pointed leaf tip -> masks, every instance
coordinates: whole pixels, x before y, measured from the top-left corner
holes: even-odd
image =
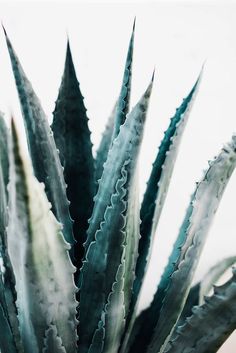
[[[132,29],[133,33],[134,33],[136,25],[136,16],[134,17],[133,26],[133,31]]]
[[[153,82],[154,81],[156,68],[154,67],[152,75],[151,82]]]
[[[201,69],[196,81],[194,86],[192,90],[192,91],[197,90],[195,89],[199,86],[203,76],[205,64],[205,60],[202,65]]]
[[[5,28],[3,24],[3,22],[1,22],[2,27],[4,32],[4,34],[7,38],[7,33]]]

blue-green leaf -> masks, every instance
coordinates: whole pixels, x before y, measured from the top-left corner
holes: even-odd
[[[107,124],[98,148],[95,162],[96,168],[96,181],[99,181],[102,175],[103,169],[104,164],[107,158],[108,152],[112,142],[116,137],[119,133],[120,127],[124,122],[129,111],[130,102],[131,84],[132,69],[133,53],[134,40],[135,26],[135,22],[134,20],[133,28],[129,44],[127,56],[125,66],[122,85],[119,97],[108,120]]]
[[[231,267],[236,263],[236,256],[231,256],[220,261],[212,267],[210,269],[200,282],[199,305],[203,304],[204,300],[204,297],[209,294],[209,293],[212,288],[223,274]]]
[[[143,96],[128,116],[109,152],[95,200],[95,204],[89,226],[88,231],[88,238],[86,246],[88,250],[86,256],[81,272],[80,284],[79,349],[81,353],[87,352],[99,322],[106,303],[116,277],[117,272],[120,265],[123,251],[123,246],[125,239],[125,226],[127,209],[127,205],[129,197],[129,188],[136,165],[140,145],[143,133],[143,128],[146,116],[149,98],[151,93],[152,81]],[[88,316],[90,319],[88,323]]]
[[[112,142],[116,138],[119,133],[121,125],[123,125],[126,119],[126,116],[129,110],[130,99],[131,87],[132,65],[133,57],[134,35],[135,33],[135,19],[134,21],[132,33],[129,44],[128,50],[123,77],[122,85],[119,97],[116,104],[115,109],[114,127],[113,131]]]
[[[112,289],[108,297],[107,303],[105,309],[106,317],[105,315],[106,324],[105,329],[106,327],[105,341],[103,353],[118,352],[122,335],[124,331],[125,327],[125,300],[124,296],[125,262],[125,246],[124,244],[122,258],[116,276],[115,281],[112,286]]]
[[[8,322],[9,327],[11,331],[12,338],[18,352],[23,352],[19,331],[19,324],[17,316],[16,301],[17,296],[15,288],[15,277],[13,271],[12,265],[9,257],[7,243],[7,230],[8,220],[7,191],[5,182],[4,177],[3,168],[7,168],[7,171],[5,171],[5,176],[8,180],[9,167],[8,152],[8,148],[9,138],[7,129],[3,120],[0,115],[0,144],[2,155],[1,153],[0,174],[0,244],[0,257],[2,262],[2,266],[1,277],[2,283],[1,304],[4,308],[5,312],[5,316]]]
[[[1,353],[10,353],[8,352],[14,353],[18,353],[12,334],[12,333],[9,322],[6,317],[2,306],[0,303],[0,347]]]
[[[136,276],[134,284],[134,294],[132,300],[132,307],[136,305],[150,256],[151,252],[152,244],[155,234],[157,226],[165,200],[173,170],[182,136],[189,117],[190,110],[195,99],[202,73],[201,73],[189,94],[183,101],[179,108],[176,111],[175,116],[171,120],[168,128],[160,145],[159,150],[154,163],[144,196],[140,213],[141,223],[140,228],[141,238],[139,242],[139,255],[135,272]]]
[[[7,187],[9,180],[9,167],[8,148],[9,132],[7,127],[2,113],[0,113],[0,159],[2,167],[3,178],[5,189],[6,195],[7,197]]]
[[[177,327],[183,324],[187,316],[191,316],[193,306],[200,305],[204,303],[204,297],[209,294],[210,291],[222,275],[236,262],[236,256],[232,256],[222,260],[216,264],[212,267],[210,269],[200,282],[196,283],[191,289],[188,296],[184,306],[183,310],[176,326]]]
[[[210,166],[201,182],[197,184],[196,190],[193,195],[178,237],[174,247],[167,266],[163,274],[159,285],[153,300],[149,308],[145,314],[145,325],[141,326],[142,334],[138,336],[132,348],[131,352],[143,352],[148,347],[147,353],[155,353],[163,351],[168,340],[180,315],[189,292],[191,282],[211,224],[228,181],[236,165],[236,155],[235,151],[236,143],[236,136],[233,136],[231,142],[226,145],[210,165]]]
[[[92,342],[88,351],[88,353],[102,353],[103,351],[105,335],[105,325],[104,318],[105,314],[103,311],[101,321],[99,321],[98,326],[93,337]]]
[[[95,179],[98,183],[102,175],[104,163],[106,162],[107,157],[109,149],[111,144],[114,126],[114,124],[116,108],[117,102],[113,109],[111,114],[109,117],[99,145],[96,156],[95,163]]]
[[[61,231],[62,227],[56,220],[52,212],[44,190],[44,185],[39,183],[33,174],[32,166],[22,155],[14,124],[12,130],[12,146],[10,163],[10,200],[9,209],[8,244],[10,257],[16,277],[17,303],[21,334],[25,353],[37,353],[42,352],[44,345],[44,335],[50,325],[55,325],[58,334],[62,340],[62,344],[65,348],[67,353],[74,353],[77,347],[76,322],[76,311],[77,303],[75,299],[76,288],[74,284],[73,276],[75,269],[71,263],[68,252],[71,247],[65,241]]]
[[[58,153],[47,118],[35,93],[21,66],[16,54],[6,33],[5,32],[8,49],[19,97],[26,131],[28,144],[34,170],[35,175],[40,182],[44,182],[46,191],[48,198],[52,205],[52,209],[58,221],[60,221],[63,225],[63,233],[66,241],[73,243],[74,241],[72,227],[72,222],[69,213],[69,203],[66,194],[66,187],[64,179],[63,172]]]
[[[60,337],[58,335],[57,329],[55,325],[50,325],[46,331],[45,334],[44,343],[44,347],[42,353],[66,353],[65,347],[62,345],[62,341]]]
[[[74,222],[73,227],[74,235],[76,242],[74,249],[75,264],[77,268],[81,268],[82,259],[84,251],[83,244],[86,239],[86,231],[88,227],[88,220],[92,213],[94,190],[95,192],[94,171],[94,163],[92,153],[92,145],[90,139],[90,133],[88,125],[88,120],[79,83],[77,79],[71,53],[69,42],[68,41],[64,72],[53,116],[52,129],[62,165],[64,168],[64,175],[67,186],[67,195],[70,202],[70,213]]]
[[[233,277],[223,285],[219,287],[214,287],[214,294],[210,297],[205,298],[205,302],[202,306],[194,307],[192,315],[186,320],[185,324],[177,329],[177,337],[169,342],[165,353],[182,353],[187,352],[192,353],[196,352],[201,353],[216,353],[221,346],[229,336],[236,329],[236,273],[234,269],[233,273]]]

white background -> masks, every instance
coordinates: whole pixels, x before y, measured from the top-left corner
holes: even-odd
[[[163,214],[159,225],[149,272],[146,279],[141,306],[146,306],[151,299],[184,215],[191,194],[197,181],[201,178],[203,169],[207,168],[207,161],[213,157],[236,129],[236,1],[189,1],[121,2],[117,3],[85,2],[64,3],[54,2],[0,2],[0,15],[28,76],[42,102],[43,106],[50,120],[61,78],[64,62],[67,34],[69,35],[74,60],[88,112],[95,152],[105,123],[119,92],[126,53],[134,16],[137,17],[135,41],[132,104],[138,99],[147,85],[155,65],[156,76],[140,161],[140,186],[142,194],[160,141],[171,117],[194,83],[204,61],[206,62],[202,83],[184,136]],[[215,261],[236,253],[236,175],[233,176],[218,211],[196,274],[196,279],[200,278]],[[5,112],[7,119],[12,112],[21,127],[22,122],[8,56],[3,36],[0,32],[0,109]],[[234,353],[233,338],[220,351],[227,353]]]

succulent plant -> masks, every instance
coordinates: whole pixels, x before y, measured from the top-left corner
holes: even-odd
[[[69,41],[67,47],[65,66],[51,126],[32,87],[23,70],[6,32],[6,40],[21,106],[28,144],[29,156],[24,155],[14,118],[9,130],[2,115],[0,119],[0,249],[1,253],[0,298],[0,353],[159,353],[216,352],[236,327],[236,273],[222,286],[213,286],[219,277],[236,262],[236,256],[225,259],[212,268],[200,282],[191,287],[194,273],[207,236],[208,231],[228,181],[236,165],[236,135],[210,164],[201,181],[197,184],[168,262],[150,306],[138,314],[137,310],[142,286],[152,250],[153,242],[170,181],[180,143],[201,79],[202,72],[193,87],[172,118],[159,148],[141,205],[139,201],[138,178],[138,159],[154,76],[137,104],[130,110],[130,101],[134,32],[133,28],[128,50],[121,90],[113,111],[109,119],[95,157],[93,156],[87,114],[73,64]],[[213,294],[207,297],[213,287]]]

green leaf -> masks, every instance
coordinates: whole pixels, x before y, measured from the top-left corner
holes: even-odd
[[[88,227],[88,220],[92,212],[93,202],[93,198],[95,190],[94,173],[94,163],[92,153],[92,145],[90,139],[90,133],[88,125],[88,120],[79,83],[77,79],[71,53],[70,46],[68,40],[65,66],[61,84],[53,116],[52,129],[57,147],[59,151],[60,160],[64,168],[64,175],[67,186],[67,195],[70,202],[70,213],[74,221],[73,228],[76,245],[74,246],[75,264],[77,268],[81,267],[84,251],[83,244],[86,239],[86,231]]]
[[[53,214],[50,210],[50,205],[44,192],[44,185],[39,183],[33,174],[32,167],[22,156],[16,131],[13,124],[12,129],[12,143],[10,173],[10,194],[8,237],[9,254],[16,277],[17,303],[21,334],[25,353],[40,353],[44,347],[44,334],[50,325],[55,325],[67,353],[75,353],[77,344],[76,327],[76,311],[77,303],[75,299],[76,288],[73,279],[74,268],[70,261],[68,252],[70,248],[69,244],[65,242],[61,229],[61,225],[57,222]]]
[[[28,144],[34,170],[35,175],[40,182],[44,182],[46,191],[48,198],[52,205],[52,209],[58,221],[60,221],[63,225],[63,231],[66,241],[73,243],[74,241],[72,229],[72,222],[69,213],[69,203],[66,194],[66,185],[64,179],[63,172],[55,142],[46,117],[38,98],[32,88],[31,84],[27,78],[15,53],[6,32],[5,32],[7,44],[17,88],[22,110],[27,137]]]
[[[174,340],[169,342],[168,346],[165,352],[172,353],[182,353],[187,352],[192,353],[196,352],[201,353],[215,353],[235,329],[236,327],[236,273],[234,269],[233,273],[233,277],[222,286],[214,288],[214,293],[212,296],[205,299],[205,303],[201,306],[193,308],[193,314],[188,318],[183,326],[179,327],[177,331],[178,335]]]
[[[129,198],[129,186],[131,182],[136,165],[140,145],[143,133],[143,128],[146,116],[149,98],[151,93],[152,81],[143,96],[128,116],[109,152],[97,193],[94,207],[88,230],[87,251],[85,260],[82,267],[80,281],[79,349],[80,353],[87,352],[98,324],[101,319],[102,312],[104,311],[108,296],[112,289],[121,260],[123,251],[123,244],[125,240],[125,226],[127,207],[127,202]],[[90,319],[88,323],[88,316]]]
[[[141,288],[151,252],[152,244],[161,213],[164,204],[168,189],[174,166],[185,127],[187,123],[191,108],[197,93],[202,74],[201,72],[195,84],[187,97],[176,111],[175,116],[171,120],[168,128],[165,133],[155,160],[147,186],[142,204],[140,213],[141,223],[140,228],[141,238],[139,242],[139,255],[135,272],[136,278],[134,284],[134,294],[132,300],[132,307],[135,307]]]
[[[202,181],[198,183],[194,194],[192,198],[178,237],[166,268],[163,274],[159,285],[151,305],[147,311],[145,317],[145,326],[141,328],[142,332],[141,336],[138,336],[130,352],[143,352],[148,345],[148,353],[164,352],[163,351],[167,342],[181,313],[190,289],[190,285],[210,226],[217,209],[223,193],[236,164],[236,156],[235,152],[236,142],[236,136],[233,136],[231,142],[226,145],[210,165]]]
[[[129,110],[130,99],[131,87],[132,65],[133,57],[134,35],[135,33],[135,19],[134,21],[133,28],[129,44],[128,50],[123,77],[122,85],[119,97],[117,101],[116,106],[114,124],[114,128],[113,132],[112,141],[118,136],[120,129],[121,125],[123,125],[126,119],[126,116]]]
[[[106,162],[107,157],[109,149],[111,144],[114,126],[115,114],[117,108],[116,107],[117,103],[116,103],[108,120],[99,145],[96,156],[95,163],[95,171],[96,175],[95,179],[98,183],[102,175],[104,163]]]

